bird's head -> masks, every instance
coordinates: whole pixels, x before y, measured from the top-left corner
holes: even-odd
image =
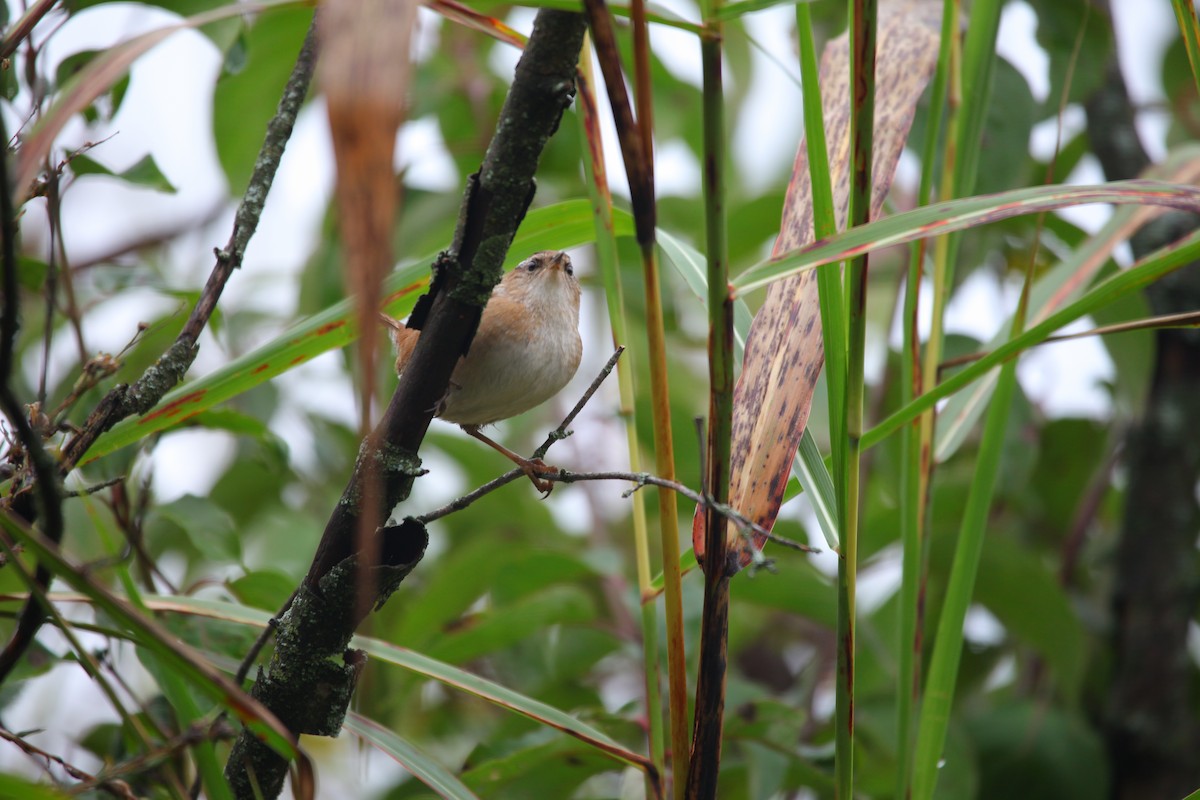
[[[510,296],[530,306],[565,306],[578,311],[581,289],[569,255],[562,251],[541,251],[530,256],[521,262],[502,279],[501,290]]]

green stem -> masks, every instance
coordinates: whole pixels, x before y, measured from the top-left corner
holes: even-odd
[[[671,758],[676,797],[680,797],[688,770],[688,716],[686,658],[683,630],[679,534],[677,499],[675,492],[661,487],[657,490],[664,580],[664,597],[667,631],[669,700],[671,731]],[[656,255],[653,244],[642,247],[642,255],[647,317],[646,321],[650,366],[656,471],[659,476],[671,481],[675,481],[675,470],[663,316]]]
[[[926,507],[932,468],[933,415],[931,411],[903,429],[902,442],[900,515],[902,562],[897,650],[896,739],[897,764],[895,797],[908,797],[913,757],[914,706],[920,695],[921,628],[923,621],[920,599],[925,576]],[[957,72],[961,58],[958,32],[959,0],[944,0],[938,67],[931,93],[930,109],[950,108],[951,123],[946,137],[947,151],[940,160],[936,154],[942,131],[942,114],[931,112],[923,146],[922,169],[917,201],[921,206],[931,201],[935,163],[943,162],[943,170],[951,170],[955,120],[961,97]],[[912,245],[905,292],[902,358],[901,405],[908,404],[927,387],[928,360],[922,370],[918,324],[918,298],[928,240],[922,239]],[[941,314],[935,311],[932,317],[938,333],[931,335],[927,358],[941,347]],[[944,286],[945,269],[934,268],[935,277],[940,273]]]
[[[1014,361],[1005,365],[989,408],[975,474],[969,494],[941,613],[922,704],[913,771],[912,797],[916,800],[927,800],[932,797],[938,775],[938,765],[944,745],[956,682],[963,641],[963,623],[971,598],[983,545],[987,519],[1004,441],[1004,435],[1016,383]]]
[[[818,77],[818,65],[809,3],[796,4],[796,13],[803,95],[805,136],[812,197],[814,238],[818,240],[836,233],[837,226],[833,203],[831,177],[824,128],[823,104]],[[840,264],[817,270],[827,382],[827,401],[831,432],[843,431],[845,410],[846,334],[845,309],[840,276],[843,270]],[[832,435],[832,474],[841,475],[844,458],[842,439]],[[842,486],[840,482],[835,492],[841,497]],[[839,510],[844,501],[839,499]]]
[[[595,213],[597,262],[604,287],[614,345],[628,342],[628,330],[613,223],[612,207],[598,119],[589,46],[585,38],[584,56],[580,61],[580,77],[578,95],[578,116],[590,157],[582,159],[590,197]],[[660,777],[665,774],[665,753],[662,700],[660,684],[658,626],[650,563],[648,528],[644,494],[638,491],[632,495],[632,518],[635,557],[641,610],[641,629],[650,757]],[[637,433],[633,378],[635,367],[632,354],[627,351],[617,366],[619,401],[618,414],[623,420],[627,436],[630,471],[641,472],[641,456]],[[655,796],[658,788],[647,775],[647,797]]]
[[[844,509],[839,509],[843,527],[838,576],[838,616],[835,757],[836,796],[847,800],[854,796],[854,667],[855,653],[857,550],[859,518],[864,395],[864,367],[868,257],[864,255],[850,260],[846,272],[848,321],[845,431],[846,458],[842,477],[845,487]],[[850,80],[852,102],[850,132],[851,183],[848,224],[852,227],[869,222],[873,179],[874,88],[877,9],[876,0],[850,0],[851,57]]]

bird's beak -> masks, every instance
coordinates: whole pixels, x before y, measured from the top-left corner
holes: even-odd
[[[565,272],[571,265],[571,260],[568,254],[564,252],[558,252],[551,263],[552,268]]]

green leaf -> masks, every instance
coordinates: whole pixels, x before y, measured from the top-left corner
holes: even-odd
[[[992,92],[994,99],[988,106],[984,123],[984,138],[980,145],[986,153],[989,163],[1020,165],[1028,160],[1029,139],[1035,119],[1035,100],[1024,76],[1004,58],[995,59]],[[1025,171],[1021,169],[982,169],[977,176],[975,192],[979,194],[993,193],[1021,186],[1025,180]]]
[[[30,292],[40,292],[45,283],[48,272],[48,266],[44,261],[20,254],[17,261],[17,277],[19,285]]]
[[[0,774],[0,798],[5,798],[9,800],[69,800],[72,795],[59,791],[55,788],[46,784],[30,782],[10,774]]]
[[[283,573],[271,570],[261,570],[247,573],[239,578],[226,582],[226,586],[239,601],[247,605],[273,613],[277,612],[291,595],[296,583],[294,578]]]
[[[85,50],[69,55],[60,62],[55,72],[55,86],[62,87],[86,67],[102,51],[94,50]]]
[[[575,737],[614,758],[642,769],[650,765],[646,758],[625,748],[599,730],[564,712],[464,670],[438,661],[420,653],[369,637],[354,636],[350,646],[362,649],[375,659],[398,666],[465,692]],[[272,617],[268,613],[231,603],[187,597],[145,597],[146,605],[154,610],[203,615],[232,622],[264,627]]]
[[[207,558],[215,562],[222,562],[240,559],[240,539],[230,516],[207,499],[188,494],[156,509],[155,515],[172,522],[185,532],[192,544]]]
[[[124,171],[117,173],[84,155],[80,154],[73,157],[70,162],[72,171],[78,176],[91,175],[102,175],[114,177],[132,184],[173,194],[177,191],[175,187],[160,170],[152,155],[148,154]]]
[[[483,797],[494,798],[530,798],[571,797],[584,780],[594,775],[613,769],[612,761],[577,741],[567,738],[557,737],[551,740],[523,747],[500,756],[480,761],[471,758],[472,767],[463,774],[462,779]]]
[[[415,777],[443,798],[455,800],[479,800],[467,786],[445,767],[417,747],[378,723],[352,711],[346,717],[344,727],[398,762]]]
[[[1030,4],[1036,12],[1037,26],[1036,38],[1049,59],[1049,90],[1042,109],[1043,118],[1056,114],[1063,103],[1069,104],[1082,102],[1103,83],[1112,45],[1112,33],[1109,15],[1098,12],[1089,0],[1031,0]],[[1068,90],[1064,99],[1063,94],[1064,86]]]
[[[785,277],[890,246],[938,236],[1018,216],[1095,203],[1159,205],[1200,213],[1200,188],[1156,181],[1134,180],[1089,186],[1052,185],[1018,189],[994,195],[953,200],[926,206],[845,231],[746,270],[732,282],[734,289],[742,295]]]
[[[1109,762],[1102,744],[1094,730],[1087,723],[1051,704],[1018,700],[993,704],[968,719],[967,728],[979,754],[979,800],[998,800],[1019,797],[1023,800],[1090,800],[1109,796]]]
[[[427,648],[429,656],[448,663],[464,663],[512,645],[533,636],[550,626],[583,624],[595,619],[596,609],[589,595],[581,588],[572,585],[552,588],[523,599],[518,602],[470,617],[454,631],[442,636]]]
[[[293,67],[312,19],[312,9],[294,8],[263,13],[242,35],[230,51],[245,49],[243,69],[222,74],[217,83],[213,97],[213,133],[219,159],[233,194],[240,195],[245,189],[264,139],[267,125],[276,110],[277,103]]]
[[[1007,630],[1038,652],[1056,673],[1063,694],[1073,703],[1079,699],[1086,661],[1086,634],[1056,576],[1048,571],[1039,557],[1009,537],[993,535],[985,543],[975,588],[975,598],[993,612]]]

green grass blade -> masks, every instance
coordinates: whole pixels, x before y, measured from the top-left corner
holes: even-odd
[[[963,624],[972,596],[1005,438],[1005,433],[1016,385],[1016,362],[1012,360],[1003,367],[995,394],[989,406],[983,437],[956,547],[955,555],[941,612],[922,703],[912,776],[912,797],[916,800],[931,800],[937,780],[939,762],[944,747],[963,643]]]
[[[951,396],[1028,348],[1041,342],[1058,330],[1079,318],[1100,309],[1128,293],[1139,289],[1200,257],[1200,233],[1194,233],[1181,240],[1152,254],[1129,269],[1112,276],[1096,286],[1081,298],[993,350],[979,360],[895,412],[863,436],[864,449],[874,446],[942,399]]]
[[[1191,0],[1172,0],[1172,4],[1196,85],[1200,91],[1200,23],[1198,23],[1195,7]]]
[[[836,492],[832,479],[810,430],[806,428],[793,464],[792,471],[807,494],[827,544],[833,551],[839,548],[839,524],[837,514],[837,505]]]
[[[179,641],[157,623],[99,584],[85,571],[67,561],[56,548],[42,536],[20,524],[9,515],[0,515],[0,525],[31,554],[57,577],[85,596],[88,601],[133,632],[134,640],[176,670],[178,674],[206,696],[227,708],[261,738],[263,742],[287,759],[295,759],[298,755],[294,738],[268,711],[210,665],[197,653]]]
[[[848,230],[773,260],[763,262],[745,271],[732,282],[737,293],[744,294],[785,277],[886,247],[971,228],[1014,217],[1093,203],[1159,205],[1200,214],[1200,188],[1154,181],[1134,180],[1090,186],[1053,185],[1018,189],[991,195],[948,201],[926,206]]]
[[[350,645],[382,661],[430,678],[575,737],[616,759],[642,769],[652,768],[649,759],[624,747],[602,732],[562,711],[462,669],[438,661],[422,654],[369,637],[355,636]],[[270,622],[271,613],[230,602],[171,596],[145,596],[146,605],[153,610],[202,616],[262,628]]]
[[[448,800],[478,800],[478,796],[473,792],[449,770],[423,751],[380,724],[355,712],[350,712],[345,719],[344,728],[392,758],[439,796]]]

